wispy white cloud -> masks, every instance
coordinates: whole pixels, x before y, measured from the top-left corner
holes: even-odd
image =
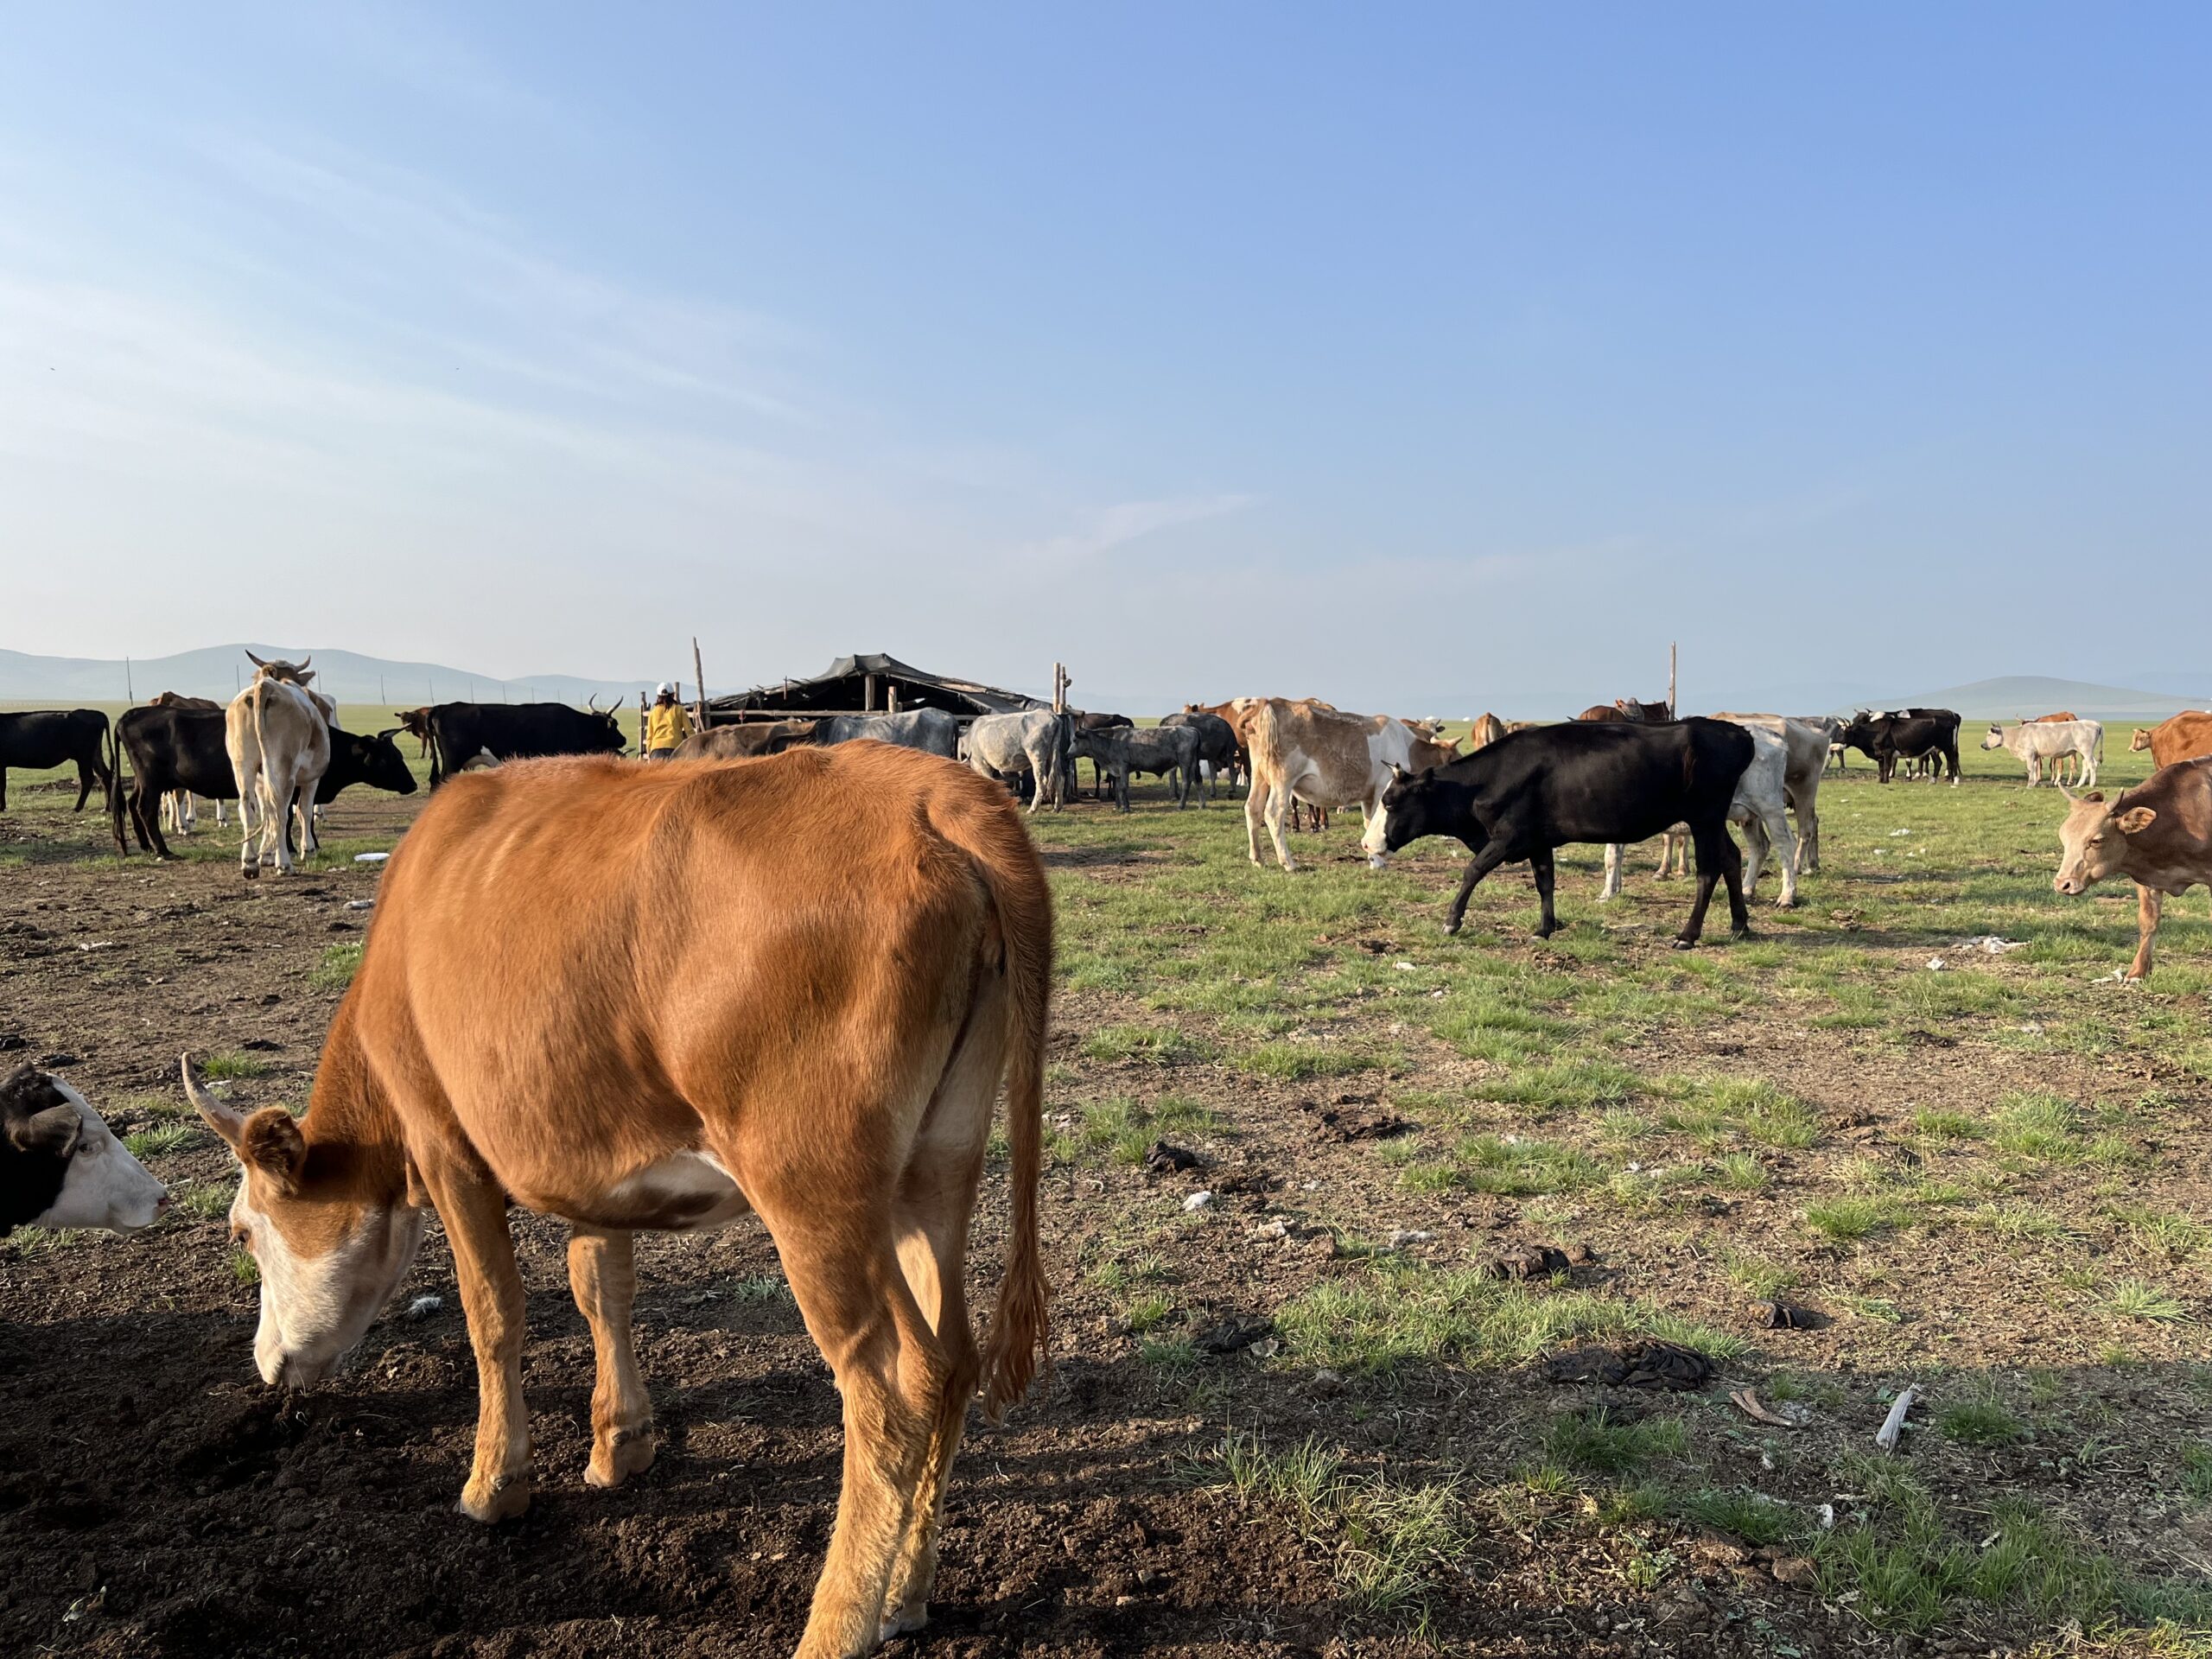
[[[1118,503],[1089,513],[1080,527],[1020,548],[1016,556],[1024,560],[1071,566],[1167,529],[1205,521],[1241,512],[1253,505],[1256,498],[1244,493],[1224,493]]]

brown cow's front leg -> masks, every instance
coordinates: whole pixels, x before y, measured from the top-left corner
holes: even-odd
[[[604,1231],[579,1225],[574,1229],[568,1254],[574,1298],[590,1327],[594,1341],[596,1377],[592,1402],[593,1446],[585,1478],[594,1487],[610,1488],[652,1466],[657,1449],[649,1395],[639,1374],[632,1337],[632,1311],[636,1283],[632,1234],[627,1231]]]
[[[2152,971],[2153,945],[2161,918],[2164,895],[2158,890],[2139,884],[2139,949],[2126,976],[2132,981],[2147,978]]]
[[[521,1382],[520,1361],[524,1333],[524,1297],[506,1221],[505,1193],[486,1176],[449,1166],[423,1172],[453,1249],[462,1300],[479,1370],[480,1414],[473,1467],[458,1505],[469,1517],[488,1524],[518,1516],[527,1509],[530,1497],[528,1418]]]

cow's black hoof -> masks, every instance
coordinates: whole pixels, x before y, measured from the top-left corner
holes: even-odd
[[[241,871],[242,877],[245,880],[251,881],[257,879],[260,873],[257,867],[245,867]]]
[[[1737,941],[1743,942],[1753,940],[1757,936],[1751,928],[1746,926],[1732,930],[1732,938]]]

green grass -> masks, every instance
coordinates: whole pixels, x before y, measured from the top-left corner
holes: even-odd
[[[235,1181],[196,1182],[182,1187],[171,1189],[171,1213],[206,1220],[219,1220],[228,1216],[236,1191]]]
[[[2183,1301],[2161,1287],[2139,1280],[2125,1280],[2113,1286],[2107,1301],[2111,1312],[2128,1319],[2163,1323],[2186,1322],[2191,1318],[2188,1307]]]
[[[1803,1212],[1806,1224],[1823,1236],[1837,1242],[1855,1242],[1895,1227],[1896,1218],[1892,1206],[1885,1200],[1862,1197],[1847,1197],[1807,1205]]]
[[[1714,1530],[1754,1547],[1770,1547],[1807,1533],[1809,1518],[1779,1501],[1750,1490],[1707,1488],[1673,1496],[1667,1507],[1685,1522]]]
[[[272,1068],[269,1062],[256,1056],[238,1052],[225,1052],[209,1054],[200,1065],[202,1075],[209,1080],[246,1080],[262,1077],[269,1074]]]
[[[1687,1450],[1688,1436],[1681,1422],[1670,1418],[1646,1418],[1633,1421],[1617,1421],[1603,1406],[1589,1412],[1568,1414],[1554,1418],[1542,1441],[1547,1458],[1562,1466],[1586,1472],[1609,1474],[1639,1472],[1655,1459],[1678,1458]]]
[[[308,982],[315,989],[340,992],[349,987],[360,963],[365,946],[361,942],[330,945],[325,949],[315,967],[308,971]]]
[[[2008,1444],[2023,1437],[2025,1427],[2008,1408],[1993,1399],[1962,1400],[1947,1406],[1936,1415],[1936,1427],[1945,1439],[1967,1446],[1991,1446]]]
[[[133,1156],[142,1160],[167,1154],[203,1143],[208,1139],[194,1124],[173,1123],[136,1132],[123,1137],[123,1145]]]

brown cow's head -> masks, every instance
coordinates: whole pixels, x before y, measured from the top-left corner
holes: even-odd
[[[2126,861],[2129,838],[2148,828],[2158,817],[2152,809],[2139,806],[2114,813],[2100,790],[2076,798],[2069,791],[2069,810],[2060,829],[2063,863],[2052,886],[2062,894],[2078,895],[2097,882],[2120,872]]]
[[[228,1144],[244,1173],[230,1212],[232,1237],[251,1252],[261,1278],[261,1317],[255,1343],[256,1364],[266,1383],[305,1386],[328,1376],[359,1342],[410,1267],[423,1238],[428,1208],[409,1202],[403,1162],[396,1156],[387,1169],[371,1168],[365,1160],[318,1158],[298,1124],[283,1109],[270,1106],[247,1116],[204,1087],[188,1054],[181,1062],[185,1090],[202,1118]]]
[[[2150,728],[2137,728],[2133,732],[2130,745],[2131,752],[2141,752],[2152,748],[2152,736]]]

